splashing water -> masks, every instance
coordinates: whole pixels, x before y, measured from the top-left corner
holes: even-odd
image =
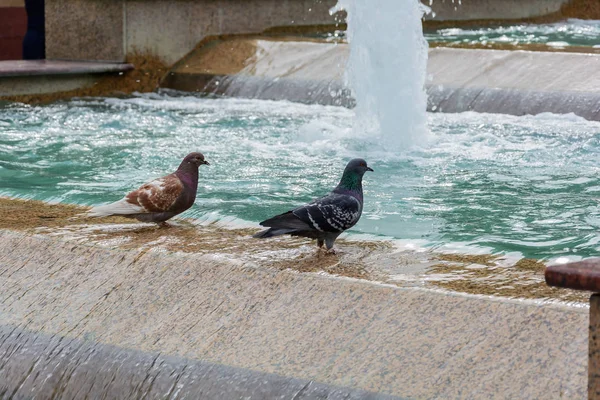
[[[428,9],[416,0],[338,0],[338,4],[330,11],[334,13],[346,9],[348,28],[347,35],[350,46],[350,55],[346,71],[346,84],[351,88],[356,101],[354,131],[356,136],[377,137],[384,146],[391,146],[397,150],[424,143],[428,135],[426,124],[426,96],[424,88],[427,58],[427,43],[423,37],[421,17]]]
[[[197,201],[182,217],[227,224],[257,227],[258,222],[322,195],[336,185],[346,161],[357,156],[365,157],[376,171],[364,178],[365,206],[360,222],[349,233],[394,238],[416,247],[423,246],[444,251],[498,253],[548,259],[597,256],[600,251],[600,124],[571,116],[544,115],[521,117],[472,113],[427,115],[432,138],[426,149],[416,148],[403,153],[351,136],[353,111],[348,108],[256,100],[203,98],[148,94],[128,99],[87,99],[41,106],[9,105],[0,107],[0,196],[13,196],[38,200],[91,205],[116,201],[133,188],[173,170],[184,155],[193,150],[203,151],[212,165],[200,170],[201,181]]]
[[[523,23],[511,25],[490,26],[471,28],[446,28],[433,31],[425,32],[425,38],[429,41],[468,45],[506,44],[515,45],[534,45],[539,44],[554,47],[584,46],[600,48],[600,20],[589,20],[567,19],[569,20],[546,24],[535,24]]]

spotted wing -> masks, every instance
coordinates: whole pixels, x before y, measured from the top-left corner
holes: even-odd
[[[362,212],[362,206],[358,199],[350,195],[332,193],[325,197],[316,200],[306,205],[297,208],[291,212],[302,221],[314,229],[323,232],[341,232],[355,225],[358,221]]]

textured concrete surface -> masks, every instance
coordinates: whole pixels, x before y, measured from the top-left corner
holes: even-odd
[[[45,24],[46,58],[56,60],[84,60],[121,62],[125,60],[124,11],[124,0],[45,0]]]
[[[260,230],[258,226],[242,229],[225,228],[195,220],[173,218],[176,229],[162,229],[153,224],[145,224],[123,218],[85,218],[79,215],[87,209],[77,206],[0,198],[0,228],[32,234],[41,233],[58,238],[73,240],[80,244],[105,246],[109,244],[113,249],[172,252],[210,255],[222,259],[234,259],[241,263],[282,270],[289,269],[299,272],[322,273],[365,280],[402,287],[416,287],[449,290],[455,292],[544,301],[557,301],[587,304],[589,296],[584,292],[547,286],[544,282],[545,263],[532,259],[518,259],[488,254],[441,253],[402,245],[394,241],[380,240],[364,240],[340,238],[336,243],[337,252],[336,256],[328,256],[316,251],[315,242],[304,238],[281,237],[267,241],[253,239],[252,235]]]
[[[517,115],[536,114],[544,112],[574,113],[590,120],[600,120],[600,55],[594,54],[547,52],[434,48],[429,51],[427,74],[428,109],[432,111],[453,112],[472,111],[502,113]],[[302,40],[296,42],[246,38],[232,39],[197,50],[177,64],[162,85],[179,90],[216,92],[234,96],[270,99],[282,99],[290,92],[288,100],[352,106],[353,102],[344,87],[341,76],[348,56],[348,45]],[[244,48],[255,47],[254,55],[245,59],[225,54],[221,49],[241,40],[249,43]],[[209,72],[215,76],[215,80],[208,79]],[[202,76],[195,80],[192,76]],[[299,87],[305,87],[304,93]]]
[[[349,47],[345,44],[335,44],[312,40],[272,40],[260,38],[236,38],[209,44],[193,52],[178,63],[161,83],[162,87],[178,90],[215,93],[238,97],[284,100],[313,103],[339,105],[351,107],[355,104],[349,90],[344,86],[343,79],[345,64],[349,54]],[[239,57],[236,53],[242,53],[246,57]]]
[[[74,61],[31,60],[30,60],[17,60],[13,61],[0,61],[0,77],[19,76],[50,75],[62,75],[85,74],[116,72],[123,72],[128,71],[134,68],[133,64],[117,63],[82,62]]]
[[[98,81],[98,77],[94,75],[60,75],[58,76],[52,76],[0,77],[0,96],[11,96],[36,94],[47,94],[92,87]]]
[[[147,353],[115,346],[98,344],[91,340],[81,340],[32,332],[12,326],[0,325],[0,354],[4,355],[0,368],[0,393],[11,398],[50,398],[75,399],[83,398],[140,399],[188,398],[193,399],[227,399],[350,400],[392,400],[396,397],[325,385],[311,381],[251,371],[244,369],[153,353]]]
[[[4,324],[39,333],[202,361],[351,388],[407,397],[428,398],[585,398],[587,391],[587,328],[589,320],[586,308],[528,302],[480,298],[380,285],[369,282],[275,269],[206,254],[187,254],[142,250],[117,250],[80,244],[47,236],[2,231],[0,238],[0,319]]]
[[[568,92],[591,93],[600,91],[600,55],[592,54],[547,52],[510,51],[500,50],[479,50],[434,48],[429,53],[428,73],[433,75],[432,85],[439,85],[453,87],[534,90],[541,92]]]
[[[334,24],[336,19],[328,13],[337,0],[211,0],[191,1],[187,0],[165,1],[130,0],[46,0],[46,53],[48,59],[124,61],[126,54],[139,53],[156,55],[168,63],[174,63],[190,51],[206,36],[241,33],[258,33],[272,27],[282,26]]]
[[[157,1],[133,0],[126,3],[127,22],[126,27],[126,44],[128,53],[134,50],[160,55],[167,63],[174,63],[194,48],[202,38],[213,35],[245,33],[259,33],[270,27],[283,26],[314,25],[333,24],[336,20],[329,14],[329,10],[338,0],[215,0],[193,1],[184,0],[172,1]]]
[[[91,87],[102,78],[102,74],[128,71],[134,67],[130,64],[108,63],[65,61],[31,60],[16,60],[14,61],[0,61],[0,96],[9,96],[63,92],[78,89]]]
[[[428,85],[428,107],[432,110],[446,112],[470,111],[504,113],[516,115],[537,114],[542,112],[565,113],[573,113],[591,120],[600,120],[600,55],[592,54],[490,50],[476,50],[435,48],[429,52],[428,72],[433,78]]]
[[[31,104],[45,104],[58,101],[84,97],[110,97],[128,95],[136,92],[140,93],[151,92],[157,89],[160,81],[168,70],[167,66],[155,57],[141,56],[127,58],[131,65],[120,63],[113,63],[115,72],[97,73],[84,73],[72,75],[44,75],[21,77],[7,77],[7,81],[14,78],[20,79],[22,84],[27,87],[26,94],[0,96],[1,100]],[[36,81],[42,81],[49,78],[56,83],[44,93],[36,89]],[[84,62],[81,71],[89,71],[88,67],[92,64],[101,71],[107,70],[104,63],[92,62]],[[80,85],[73,82],[82,77],[90,77]],[[45,60],[48,64],[63,63],[63,61]],[[81,63],[76,61],[67,61],[68,65]],[[134,69],[126,71],[133,64]],[[72,69],[68,67],[64,72],[68,72]]]
[[[206,36],[242,33],[258,33],[272,27],[293,27],[311,25],[331,25],[346,20],[343,12],[334,17],[329,14],[329,10],[338,0],[181,0],[169,1],[125,0],[46,0],[46,53],[48,59],[123,61],[126,55],[137,51],[161,57],[166,63],[174,63],[194,48]],[[454,21],[515,20],[553,15],[560,16],[561,6],[567,4],[567,0],[474,0],[423,0],[424,4],[432,8],[433,12],[425,19],[439,21]],[[586,18],[587,3],[591,4],[596,0],[576,0],[578,13],[567,16]]]

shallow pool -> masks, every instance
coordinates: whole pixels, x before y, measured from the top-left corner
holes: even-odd
[[[441,42],[468,45],[483,45],[494,44],[525,45],[541,44],[553,47],[583,46],[590,47],[600,47],[600,21],[594,20],[567,19],[569,20],[546,24],[524,24],[506,25],[472,28],[449,28],[424,31],[424,37],[431,42]]]
[[[423,34],[427,42],[448,43],[456,45],[513,45],[517,46],[536,45],[546,45],[550,47],[562,48],[572,46],[600,48],[600,20],[567,19],[559,22],[542,24],[524,23],[470,27],[455,27],[435,29],[425,28]],[[325,34],[313,35],[331,41],[345,40],[347,34],[343,31],[340,30]]]
[[[423,148],[388,149],[372,138],[357,136],[352,129],[352,111],[345,108],[253,100],[196,98],[151,94],[125,99],[78,100],[44,106],[6,105],[0,108],[0,195],[87,205],[113,201],[141,183],[174,170],[186,152],[202,151],[213,165],[201,168],[201,180],[197,204],[184,216],[232,224],[256,222],[325,193],[335,185],[348,158],[364,156],[376,171],[365,176],[365,213],[353,232],[400,239],[418,246],[466,251],[490,252],[549,259],[565,256],[576,258],[599,254],[600,243],[600,125],[572,116],[545,115],[524,117],[470,113],[427,115],[431,138]]]

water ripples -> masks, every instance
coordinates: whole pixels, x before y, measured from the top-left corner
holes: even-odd
[[[429,115],[430,142],[420,148],[391,149],[366,136],[357,135],[351,127],[352,113],[349,109],[254,100],[195,98],[154,94],[125,99],[79,100],[43,106],[8,105],[0,109],[0,195],[83,204],[95,204],[114,201],[139,184],[173,170],[187,152],[202,150],[212,165],[201,170],[201,181],[197,203],[185,216],[196,218],[256,222],[327,192],[336,183],[347,159],[358,156],[366,158],[376,171],[366,176],[364,216],[353,231],[400,239],[443,249],[488,249],[493,252],[516,253],[536,258],[583,257],[598,255],[600,219],[599,194],[600,125],[574,116],[544,115],[524,117],[470,113]]]

